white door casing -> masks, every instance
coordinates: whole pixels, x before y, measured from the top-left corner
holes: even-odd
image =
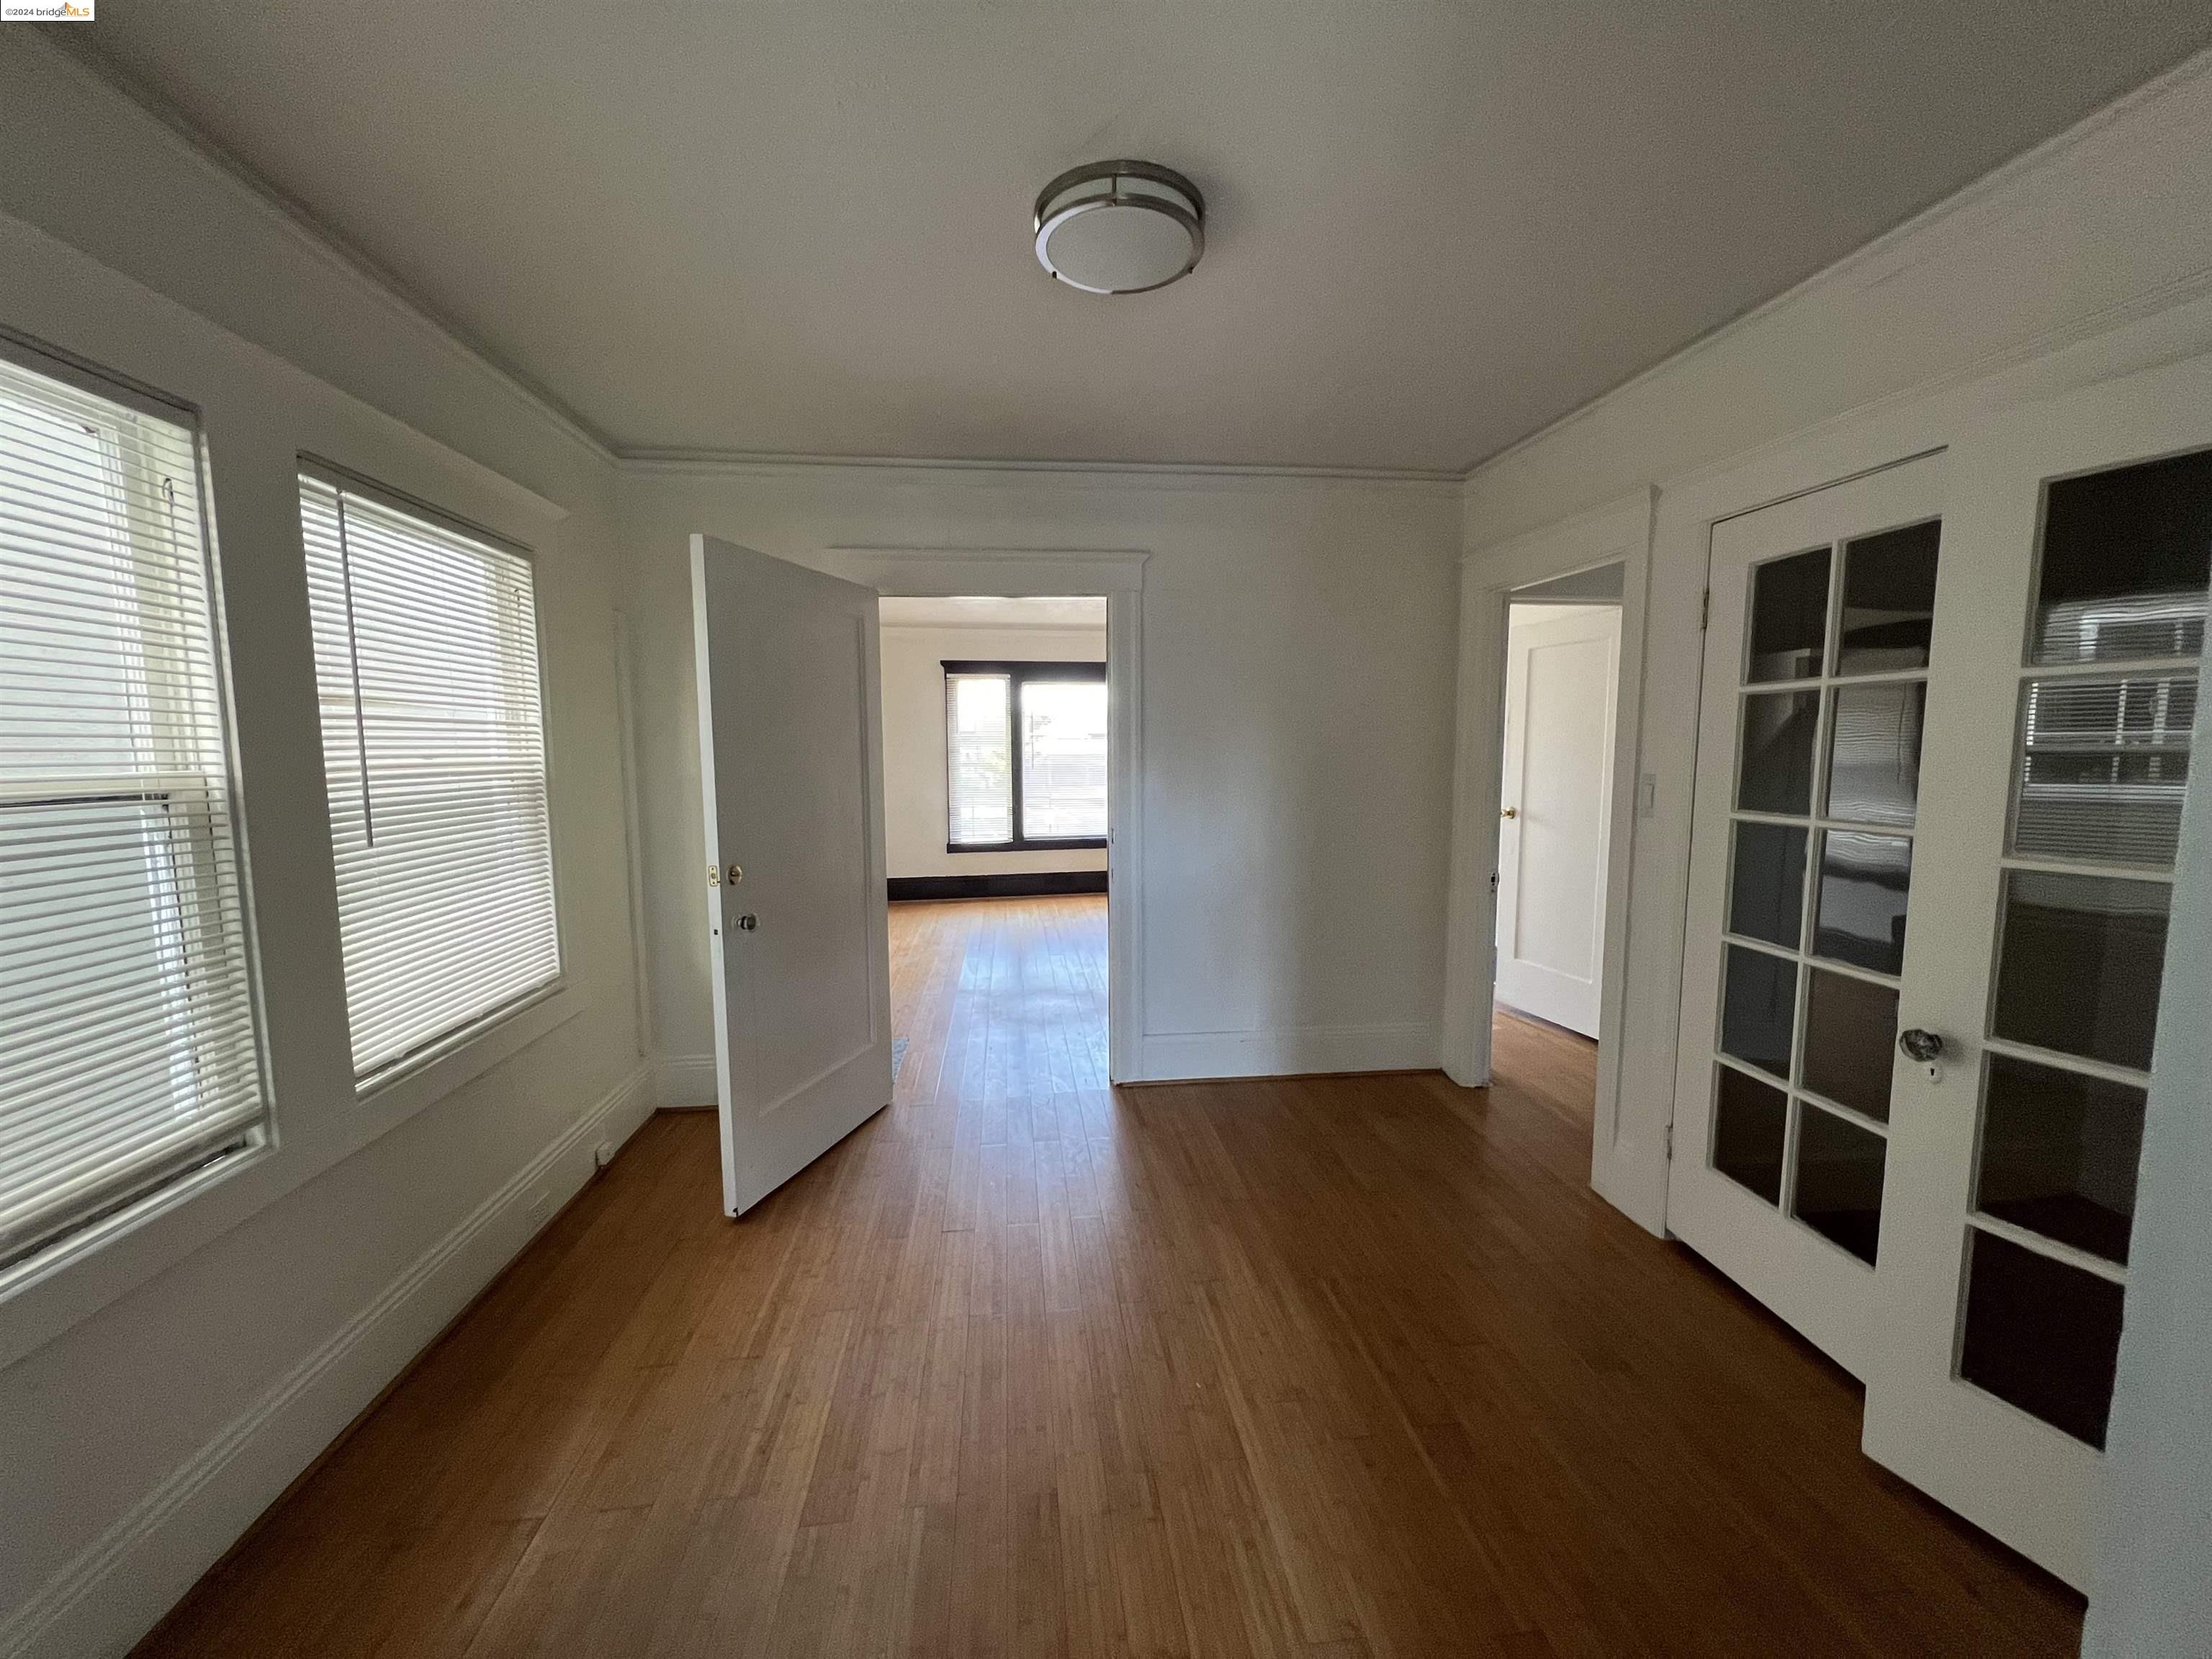
[[[1944,460],[1939,456],[1917,459],[1724,521],[1713,528],[1676,1088],[1676,1117],[1668,1205],[1668,1227],[1855,1376],[1866,1379],[1872,1365],[1876,1278],[1893,1255],[1885,1242],[1879,1270],[1793,1217],[1793,1164],[1802,1113],[1820,1109],[1794,1103],[1786,1110],[1771,1194],[1765,1196],[1715,1169],[1716,1091],[1723,1079],[1771,1091],[1802,1091],[1806,1000],[1812,975],[1814,902],[1820,883],[1802,881],[1788,920],[1795,946],[1728,940],[1741,720],[1757,719],[1776,694],[1822,697],[1838,682],[1820,673],[1747,688],[1753,569],[1865,535],[1939,518],[1943,514]],[[1760,960],[1794,962],[1791,1054],[1759,1074],[1759,1068],[1721,1060],[1723,967],[1729,951],[1754,951]],[[1802,855],[1811,859],[1820,839],[1818,784],[1808,779],[1807,810],[1771,817],[1797,818],[1807,826]],[[1880,1124],[1831,1113],[1853,1130],[1880,1134]],[[1826,726],[1820,726],[1808,754],[1825,757]],[[1907,939],[1926,930],[1919,914]],[[1837,622],[1824,599],[1828,634]]]
[[[707,871],[703,871],[712,973],[725,1211],[741,1214],[890,1102],[891,1060],[877,592],[699,534],[690,543]]]
[[[1531,585],[1618,562],[1622,568],[1613,776],[1627,781],[1612,792],[1604,912],[1599,1050],[1592,1127],[1591,1185],[1650,1231],[1664,1237],[1668,1164],[1662,1097],[1671,1101],[1672,1066],[1648,1079],[1625,1070],[1622,1057],[1636,1037],[1627,993],[1631,954],[1629,885],[1639,819],[1666,785],[1657,778],[1636,779],[1644,686],[1645,617],[1656,491],[1644,488],[1565,520],[1467,554],[1462,562],[1457,707],[1441,1057],[1446,1074],[1464,1087],[1481,1087],[1489,1081],[1497,934],[1496,904],[1508,622],[1513,592]],[[1663,1014],[1642,1024],[1662,1025],[1670,1047],[1674,1030],[1671,995]],[[1669,980],[1676,957],[1668,949]]]
[[[1620,623],[1619,606],[1528,607],[1515,612],[1509,635],[1502,794],[1504,801],[1499,841],[1496,996],[1500,1002],[1595,1038],[1599,1034]]]
[[[1166,1074],[1150,1068],[1144,988],[1146,899],[1143,647],[1144,571],[1150,555],[1140,549],[1025,549],[854,545],[826,550],[823,567],[883,596],[945,597],[986,594],[1006,597],[1104,596],[1108,605],[1108,684],[1111,708],[1109,770],[1109,1076],[1118,1084]]]

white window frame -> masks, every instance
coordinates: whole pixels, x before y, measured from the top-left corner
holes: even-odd
[[[581,1010],[570,997],[572,962],[558,817],[554,704],[547,678],[548,650],[537,550],[524,542],[304,449],[296,455],[296,474],[434,524],[523,558],[531,568],[540,741],[546,803],[548,855],[557,969],[553,977],[354,1080],[358,1101],[391,1106],[407,1116],[459,1087]]]
[[[222,573],[213,532],[213,496],[205,430],[200,409],[112,372],[0,329],[0,357],[15,367],[115,404],[183,428],[189,433],[198,506],[198,542],[208,606],[212,675],[224,763],[222,799],[228,811],[241,948],[240,967],[262,1116],[232,1148],[215,1147],[205,1158],[154,1177],[81,1221],[64,1227],[13,1260],[0,1261],[0,1307],[210,1188],[270,1159],[279,1148],[279,1115],[272,1073],[246,821],[240,789],[241,753],[230,674],[230,645]],[[38,785],[40,797],[88,801],[107,798],[161,799],[183,817],[182,842],[210,888],[221,881],[213,819],[192,804],[204,792],[198,771],[85,775],[64,792]],[[142,507],[125,494],[123,504],[134,544],[141,533]],[[205,927],[220,930],[222,922],[210,908]],[[131,434],[118,427],[114,441],[128,446]],[[13,1352],[0,1352],[0,1366],[10,1362]]]

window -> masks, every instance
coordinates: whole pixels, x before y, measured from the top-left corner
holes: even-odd
[[[317,468],[301,477],[301,505],[355,1072],[366,1088],[550,984],[560,973],[532,564],[521,552]]]
[[[185,1176],[264,1143],[267,1130],[233,816],[227,715],[194,424],[190,416],[55,363],[34,370],[0,356],[0,1267],[22,1261]]]
[[[945,661],[948,789],[948,851],[1104,846],[1107,830],[1107,700],[1104,665],[1099,662],[996,663]]]

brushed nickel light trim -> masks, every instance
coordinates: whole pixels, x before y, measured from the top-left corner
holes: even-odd
[[[1054,179],[1039,194],[1033,212],[1034,247],[1040,264],[1055,279],[1086,292],[1109,294],[1148,292],[1178,280],[1195,267],[1204,250],[1204,201],[1200,191],[1183,174],[1156,163],[1126,159],[1099,161],[1073,168]],[[1155,264],[1167,274],[1124,286],[1097,270],[1069,270],[1054,255],[1053,242],[1057,233],[1091,215],[1109,209],[1147,212],[1174,222],[1188,240],[1187,255]]]

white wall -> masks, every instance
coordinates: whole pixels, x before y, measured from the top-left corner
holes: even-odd
[[[1448,830],[1458,509],[1455,489],[1426,483],[1220,475],[855,465],[636,465],[623,469],[623,516],[638,635],[648,933],[666,1097],[682,1100],[711,1073],[707,959],[693,872],[702,867],[684,538],[696,530],[806,563],[840,546],[1145,550],[1143,771],[1133,810],[1144,815],[1143,1074],[1162,1076],[1434,1065],[1441,993],[1442,896]]]
[[[1464,489],[1470,580],[1480,580],[1487,550],[1644,488],[1656,486],[1637,768],[1656,787],[1634,824],[1616,1142],[1594,1154],[1600,1190],[1649,1228],[1663,1229],[1699,676],[1701,604],[1710,525],[1717,519],[1949,442],[1982,410],[2212,346],[2212,214],[2205,213],[2203,179],[2212,175],[2212,53],[2199,58],[1802,286],[1477,470]],[[1474,844],[1493,827],[1464,820],[1459,832]]]
[[[1105,628],[939,628],[885,625],[882,632],[881,658],[884,714],[884,782],[888,872],[890,878],[1098,871],[1108,867],[1104,848],[955,854],[947,852],[946,699],[942,664],[947,660],[1058,661],[1105,662]]]
[[[2212,55],[2209,53],[1626,387],[1476,471],[1465,491],[1471,580],[1507,540],[1632,491],[1656,486],[1638,769],[1656,782],[1656,799],[1635,822],[1620,1131],[1633,1158],[1595,1150],[1601,1191],[1649,1227],[1663,1228],[1702,640],[1699,618],[1711,526],[1718,519],[1951,442],[1992,408],[2212,350],[2212,223],[2204,188],[2212,173]],[[2201,1030],[2174,1056],[2165,1048],[2178,1023],[2201,1019],[2212,985],[2200,881],[2176,910],[2163,994],[2157,1109],[2148,1133],[2112,1449],[2113,1522],[2097,1542],[2088,1650],[2113,1656],[2202,1654],[2211,1615],[2204,1540],[2212,1521],[2203,1378],[2212,1364],[2204,1215],[2212,1182]],[[1463,815],[1457,833],[1473,839],[1488,830]]]
[[[243,807],[280,1141],[276,1152],[0,1306],[0,1651],[86,1655],[122,1652],[518,1248],[544,1214],[587,1178],[595,1141],[624,1138],[649,1102],[635,1017],[611,640],[613,466],[604,454],[156,124],[14,27],[0,48],[0,323],[192,402],[203,410],[236,696]],[[307,448],[509,533],[536,549],[568,989],[405,1088],[360,1103],[353,1096],[296,502],[295,453]]]

